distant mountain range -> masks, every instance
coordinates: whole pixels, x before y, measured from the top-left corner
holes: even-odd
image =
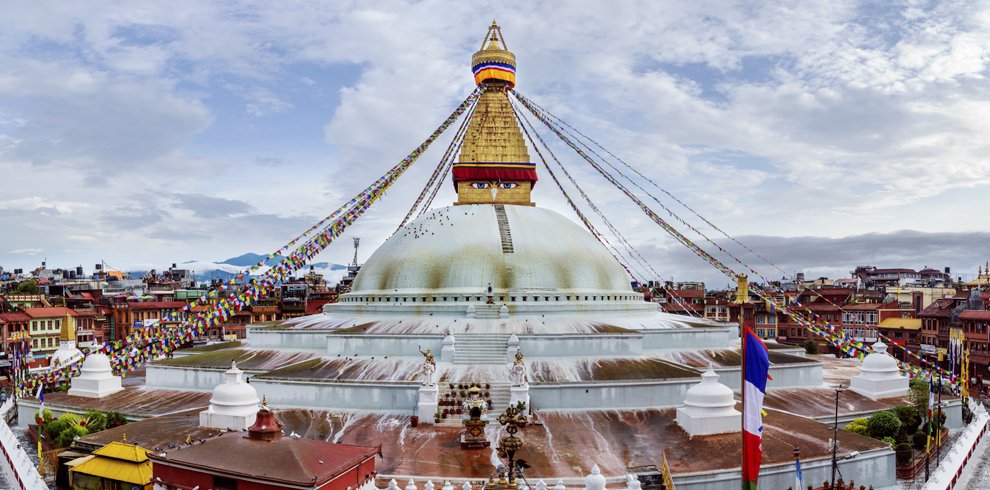
[[[278,256],[268,259],[266,255],[249,252],[236,257],[229,258],[219,262],[212,262],[192,260],[178,264],[178,268],[193,271],[194,279],[198,281],[209,281],[213,279],[229,280],[238,274],[264,260],[266,268],[256,272],[256,274],[279,263],[282,257]],[[311,264],[316,271],[327,276],[338,276],[340,271],[346,270],[347,266],[328,262],[319,262]],[[131,277],[138,278],[144,275],[149,271],[130,271]],[[304,270],[308,270],[308,265]]]

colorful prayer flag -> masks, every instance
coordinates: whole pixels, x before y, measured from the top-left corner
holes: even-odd
[[[743,340],[743,360],[745,368],[745,394],[743,400],[743,448],[745,464],[742,469],[742,476],[747,488],[756,490],[760,470],[762,454],[762,412],[767,380],[769,376],[769,357],[767,348],[760,338],[746,325]]]

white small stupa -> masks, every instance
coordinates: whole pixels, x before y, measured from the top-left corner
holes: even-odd
[[[733,391],[725,385],[718,382],[719,376],[709,364],[708,370],[701,375],[702,381],[687,390],[684,405],[676,409],[676,422],[691,436],[737,432],[741,430],[741,413],[735,409],[735,401]]]
[[[247,429],[253,423],[258,412],[258,399],[256,389],[242,379],[243,372],[236,367],[236,362],[232,362],[231,367],[225,374],[225,381],[214,389],[209,408],[200,413],[200,426],[222,429],[241,430]]]
[[[872,345],[872,352],[865,357],[860,368],[860,374],[850,379],[850,389],[872,399],[881,399],[906,396],[909,390],[909,381],[907,377],[902,376],[896,360],[886,353],[887,347],[881,340]]]
[[[121,383],[121,377],[113,375],[109,358],[101,352],[96,352],[89,355],[83,363],[80,375],[71,379],[71,383],[68,395],[95,398],[101,398],[123,390]]]
[[[62,323],[60,331],[59,342],[59,346],[55,352],[51,355],[49,366],[54,369],[69,365],[83,358],[84,354],[76,347],[76,329],[71,319],[65,319]]]

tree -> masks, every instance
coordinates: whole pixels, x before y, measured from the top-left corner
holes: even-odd
[[[40,288],[36,281],[32,280],[28,280],[19,284],[12,292],[12,294],[21,295],[37,295],[41,293]]]
[[[893,408],[894,412],[902,424],[902,431],[906,434],[912,434],[916,432],[922,421],[920,415],[914,406],[901,405]]]
[[[811,355],[815,355],[819,353],[818,344],[812,339],[806,339],[802,345],[804,348],[807,354]]]
[[[908,396],[910,403],[921,418],[927,417],[927,410],[929,398],[929,386],[928,382],[920,378],[915,378],[910,381],[909,388],[909,394]]]
[[[894,446],[896,462],[898,466],[906,466],[910,463],[913,456],[913,452],[910,445],[905,443],[901,443]]]
[[[902,424],[894,412],[885,410],[874,414],[867,420],[867,429],[870,436],[874,438],[881,439],[885,437],[894,437],[900,429]]]

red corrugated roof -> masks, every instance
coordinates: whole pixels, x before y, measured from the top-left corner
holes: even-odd
[[[357,465],[375,457],[379,451],[377,447],[369,447],[335,444],[320,440],[302,439],[286,436],[270,441],[252,439],[239,432],[230,432],[204,442],[171,450],[162,455],[149,455],[156,466],[173,464],[210,474],[218,473],[248,476],[263,481],[316,487],[336,477],[346,473]],[[356,475],[361,479],[365,475]]]
[[[960,319],[965,320],[971,320],[990,321],[990,310],[964,310],[959,316]]]
[[[25,308],[23,312],[32,318],[52,318],[68,316],[76,316],[76,312],[74,310],[64,307],[36,307],[32,308]]]
[[[30,321],[30,317],[26,314],[22,312],[12,312],[10,313],[0,313],[0,320],[4,320],[9,323],[22,322]]]

